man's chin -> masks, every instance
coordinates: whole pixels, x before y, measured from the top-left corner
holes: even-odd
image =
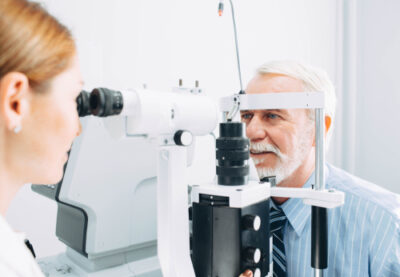
[[[262,164],[266,167],[270,167],[275,165],[277,161],[277,156],[275,153],[271,152],[265,152],[267,153],[254,154],[250,154],[250,157],[256,162],[257,160],[257,163]]]
[[[275,175],[279,172],[278,171],[277,169],[273,167],[257,166],[256,167],[257,171],[260,178],[261,179],[266,177],[277,176]]]
[[[276,171],[278,167],[276,163],[276,161],[264,161],[261,163],[255,164],[256,168],[261,170],[270,171]]]
[[[260,180],[266,177],[270,177],[274,176],[275,177],[276,185],[277,185],[283,181],[286,178],[284,169],[281,167],[267,167],[263,166],[265,167],[256,167]]]

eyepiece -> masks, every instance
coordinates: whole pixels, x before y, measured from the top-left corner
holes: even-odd
[[[81,91],[81,92],[77,98],[76,100],[77,104],[77,108],[79,116],[80,117],[91,115],[90,105],[89,103],[90,93],[86,91]]]
[[[91,113],[96,116],[103,117],[111,116],[120,114],[123,108],[123,97],[121,92],[104,88],[97,88],[92,91],[90,97],[90,101],[89,99]]]

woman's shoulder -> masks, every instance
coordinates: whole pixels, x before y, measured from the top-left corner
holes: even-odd
[[[1,215],[0,217],[0,276],[23,276],[42,277],[43,275],[33,257],[29,251],[24,244],[23,237],[15,233],[6,221]]]

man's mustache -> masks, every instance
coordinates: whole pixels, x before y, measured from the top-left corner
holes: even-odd
[[[250,152],[254,154],[261,153],[270,152],[276,154],[280,159],[284,159],[286,156],[280,152],[279,148],[272,144],[263,142],[259,142],[255,143],[250,143]],[[253,159],[256,165],[263,162],[265,160],[259,158],[253,157]]]
[[[275,146],[271,144],[267,143],[257,142],[259,143],[251,143],[250,146],[250,152],[255,154],[260,153],[268,152],[272,152],[278,155],[279,154],[281,154],[280,150]]]

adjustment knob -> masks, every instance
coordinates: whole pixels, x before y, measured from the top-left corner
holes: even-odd
[[[188,146],[192,144],[193,140],[193,134],[188,131],[180,130],[176,132],[174,136],[174,141],[176,145],[183,146]]]
[[[244,252],[244,258],[247,262],[251,263],[255,263],[255,264],[259,263],[259,262],[261,258],[261,253],[260,249],[252,247],[248,247],[250,248],[246,248]]]
[[[261,225],[261,219],[259,216],[255,215],[247,215],[243,217],[242,221],[243,229],[248,230],[258,231],[260,229]]]

